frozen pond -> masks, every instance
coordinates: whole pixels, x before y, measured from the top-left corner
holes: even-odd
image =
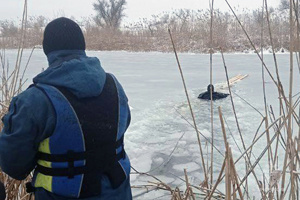
[[[184,120],[182,116],[192,123],[184,91],[174,54],[170,53],[156,53],[104,52],[88,51],[87,56],[95,56],[99,58],[104,69],[108,72],[114,73],[122,84],[127,94],[132,110],[132,121],[125,138],[125,145],[133,167],[141,172],[147,172],[160,178],[169,185],[185,187],[185,183],[179,178],[184,178],[183,169],[187,168],[191,183],[197,185],[204,179],[196,133],[190,125]],[[225,59],[230,78],[239,74],[248,74],[249,76],[232,87],[233,95],[238,118],[246,146],[249,146],[262,119],[261,115],[237,96],[242,97],[262,113],[264,113],[261,63],[256,55],[250,54],[225,54]],[[206,90],[209,80],[209,55],[183,53],[179,56],[199,130],[209,139],[211,139],[210,116],[210,102],[197,100],[198,94]],[[240,153],[231,136],[230,131],[241,149],[242,149],[241,141],[237,129],[229,98],[214,102],[214,122],[215,146],[224,154],[225,148],[218,115],[218,107],[221,106],[227,123],[228,140],[232,148],[234,158],[238,158]],[[36,50],[30,62],[26,76],[29,80],[27,86],[34,76],[47,66],[46,58],[41,50]],[[277,57],[281,78],[286,94],[288,94],[289,72],[289,54],[279,54]],[[278,117],[278,93],[270,77],[266,74],[267,105],[274,107],[276,117]],[[226,81],[225,71],[220,55],[213,55],[213,83],[222,83]],[[141,190],[133,189],[136,199],[165,199],[164,193],[158,192],[151,192],[140,196]],[[214,176],[216,180],[224,158],[214,150]],[[261,169],[257,168],[256,172],[261,181],[263,172],[268,175],[268,159],[263,159],[260,163]],[[299,69],[295,64],[294,75],[294,89],[293,94],[297,94],[300,90]],[[272,74],[276,79],[273,57],[271,54],[263,56]],[[146,177],[131,175],[132,185],[148,184]],[[255,146],[254,151],[255,158],[259,156],[266,144],[265,138]],[[12,66],[17,53],[13,49],[6,52]],[[210,150],[210,145],[206,146],[205,140],[201,137],[205,158]],[[237,165],[242,178],[245,173],[243,161]],[[249,189],[258,194],[258,189],[255,183]],[[28,57],[30,50],[25,50],[24,58]],[[228,92],[227,88],[222,90],[224,92]],[[217,86],[214,90],[220,90]]]

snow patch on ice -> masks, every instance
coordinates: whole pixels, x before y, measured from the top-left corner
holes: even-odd
[[[191,163],[187,163],[181,164],[173,165],[173,169],[180,171],[183,171],[185,169],[190,172],[195,171],[200,169],[200,166],[194,162],[189,162]]]
[[[164,159],[162,157],[158,157],[153,159],[153,164],[159,165],[163,163]]]

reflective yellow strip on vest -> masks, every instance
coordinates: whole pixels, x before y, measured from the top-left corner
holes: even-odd
[[[49,176],[39,173],[38,172],[35,183],[35,187],[41,187],[50,192],[52,192],[52,176]],[[50,153],[49,137],[41,142],[39,146],[39,150],[37,151],[50,154],[51,152]],[[38,160],[38,164],[45,167],[51,168],[51,162],[46,161],[42,160]]]

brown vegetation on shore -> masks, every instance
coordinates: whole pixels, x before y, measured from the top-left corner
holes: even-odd
[[[170,12],[165,12],[159,15],[154,15],[149,19],[142,19],[136,23],[124,24],[120,29],[113,29],[97,25],[93,18],[75,19],[82,27],[84,31],[87,43],[87,48],[91,50],[105,50],[146,51],[153,51],[168,52],[172,51],[169,44],[167,29],[171,28],[174,38],[177,42],[177,49],[181,52],[190,52],[209,53],[210,15],[210,10],[195,10],[181,9]],[[214,10],[214,14],[215,18],[213,26],[213,42],[212,46],[215,48],[221,47],[227,52],[237,52],[253,50],[235,18],[231,13]],[[288,10],[281,8],[269,8],[270,13],[271,29],[273,36],[273,45],[276,51],[289,48]],[[262,12],[259,10],[244,10],[237,11],[239,18],[250,36],[256,47],[260,47],[261,23],[268,23],[265,16],[262,21]],[[25,48],[29,48],[36,45],[41,45],[43,29],[50,20],[43,16],[28,17],[27,28],[27,35],[25,43]],[[16,22],[9,20],[2,20],[0,23],[0,47],[5,48],[17,48],[21,29]],[[271,41],[267,39],[264,42],[263,46],[266,50],[271,47]],[[268,27],[264,27],[265,35],[268,31]]]

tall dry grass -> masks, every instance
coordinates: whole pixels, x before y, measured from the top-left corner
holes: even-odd
[[[264,92],[264,112],[260,112],[256,109],[263,118],[258,129],[252,131],[255,133],[251,144],[247,147],[243,142],[243,148],[239,157],[234,159],[231,150],[232,145],[227,141],[228,135],[227,135],[221,107],[218,107],[220,122],[226,150],[224,157],[223,164],[219,170],[219,176],[211,181],[209,169],[213,166],[208,167],[202,162],[202,173],[205,173],[203,182],[196,185],[191,185],[187,177],[184,181],[187,189],[180,191],[178,187],[172,188],[152,175],[134,171],[143,176],[152,177],[153,181],[149,181],[147,185],[133,186],[141,189],[145,188],[149,191],[155,189],[166,190],[170,192],[169,198],[173,200],[192,199],[198,198],[209,199],[253,199],[252,195],[249,190],[249,180],[254,179],[258,189],[256,194],[260,194],[260,199],[290,199],[294,200],[300,198],[300,189],[299,185],[300,181],[300,130],[299,126],[300,122],[300,96],[293,94],[293,87],[299,88],[299,84],[294,85],[294,77],[300,74],[294,70],[298,68],[300,73],[300,64],[299,60],[300,56],[299,48],[300,40],[300,26],[298,14],[299,12],[299,0],[290,0],[290,21],[289,25],[290,35],[290,64],[289,69],[284,72],[289,72],[289,83],[287,87],[283,87],[281,79],[282,74],[279,73],[277,58],[274,48],[272,31],[270,27],[273,26],[268,7],[267,0],[262,0],[263,6],[262,18],[267,18],[267,23],[261,25],[263,29],[267,28],[269,31],[266,37],[262,33],[261,40],[268,38],[271,43],[273,51],[275,73],[272,73],[269,66],[264,61],[263,53],[259,51],[236,13],[227,0],[225,0],[245,35],[250,45],[255,51],[262,64],[262,88],[265,88],[265,76],[269,77],[277,88],[279,113],[275,113],[267,101],[265,89]],[[171,42],[180,73],[181,74],[188,105],[190,101],[176,47],[176,43],[173,39],[171,31],[169,31]],[[232,93],[228,84],[232,108],[241,141],[252,139],[243,137],[235,108],[235,97]],[[258,176],[258,171],[261,170],[261,164],[263,159],[268,159],[268,171],[264,172],[263,176]],[[260,146],[261,152],[257,158],[253,153],[253,148],[255,148],[258,142],[265,141],[265,146]],[[229,85],[228,73],[226,65],[226,61],[222,46],[217,48],[222,54],[224,69],[226,73],[226,78]],[[195,125],[187,120],[187,121],[196,131],[198,137],[203,134],[196,127],[193,111],[191,110],[191,117]],[[246,173],[236,171],[237,162],[244,162]],[[211,144],[211,148],[216,150],[216,153],[220,152],[211,139],[204,137],[205,142]],[[201,146],[201,142],[198,138],[200,150],[199,155],[202,161],[204,160]],[[213,156],[207,158],[207,163],[214,163]],[[295,67],[295,57],[298,65],[299,66]],[[248,101],[247,104],[254,108]],[[220,188],[222,184],[226,188]],[[212,106],[212,109],[217,109]]]
[[[17,95],[22,91],[22,87],[26,81],[24,79],[24,75],[31,57],[32,52],[26,63],[25,68],[22,67],[22,62],[24,62],[23,52],[26,40],[27,16],[27,0],[25,0],[24,3],[22,22],[20,31],[21,33],[18,39],[18,43],[17,56],[16,61],[13,67],[9,65],[9,62],[7,61],[5,49],[1,49],[0,54],[1,77],[0,96],[0,118],[2,118],[7,112],[11,101],[13,97]],[[27,200],[32,199],[30,195],[26,192],[26,188],[25,184],[31,179],[30,175],[26,180],[22,181],[14,180],[4,173],[5,172],[0,171],[0,180],[5,184],[6,190],[7,200]],[[3,123],[1,123],[0,127],[1,131],[3,127]]]

